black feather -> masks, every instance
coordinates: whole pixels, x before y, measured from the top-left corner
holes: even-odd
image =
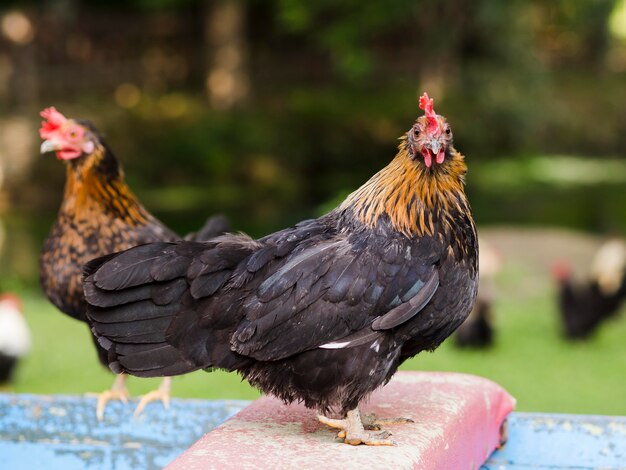
[[[191,259],[181,256],[176,253],[173,253],[168,256],[163,256],[155,260],[150,267],[150,277],[155,281],[166,281],[174,279],[178,277],[184,276],[189,266]]]
[[[89,281],[85,281],[83,284],[84,291],[86,296],[89,296],[91,305],[97,307],[111,307],[137,301],[150,299],[153,290],[151,285],[144,285],[126,289],[118,293],[114,296],[111,296],[109,292],[96,287],[91,279]]]
[[[439,279],[438,272],[433,269],[432,274],[425,283],[421,283],[421,288],[415,294],[406,301],[386,314],[376,319],[372,324],[373,330],[384,330],[394,328],[406,322],[422,310],[425,306],[433,297],[439,286]]]
[[[124,304],[105,309],[91,309],[89,317],[93,321],[102,324],[113,324],[124,323],[155,319],[156,318],[170,317],[175,314],[178,308],[177,304],[162,305],[158,305],[148,300],[141,301],[128,304]],[[119,330],[127,329],[127,326],[122,325]]]
[[[198,277],[192,281],[190,288],[191,295],[195,298],[207,297],[212,295],[225,284],[231,274],[230,270],[224,270],[215,273],[207,274]]]
[[[93,278],[96,286],[102,289],[111,290],[118,290],[143,284],[150,282],[152,279],[150,272],[151,266],[164,255],[167,255],[174,251],[174,246],[170,243],[154,243],[140,246],[120,253],[112,258],[95,271]]]

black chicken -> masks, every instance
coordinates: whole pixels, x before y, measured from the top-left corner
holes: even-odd
[[[82,286],[82,270],[85,263],[93,258],[148,242],[180,240],[179,236],[159,221],[143,207],[125,183],[123,172],[116,158],[95,127],[90,122],[68,119],[52,107],[40,113],[44,119],[40,132],[42,138],[41,153],[54,152],[58,158],[67,162],[67,173],[64,197],[56,220],[42,249],[40,259],[40,279],[43,290],[52,303],[63,312],[86,323],[86,306]],[[112,399],[127,400],[128,394],[125,387],[126,375],[119,375],[111,389],[99,395],[97,417],[102,420],[106,402]],[[195,235],[195,239],[205,240],[229,230],[224,216],[215,216],[207,221],[204,227]],[[140,413],[149,401],[160,399],[168,406],[171,378],[167,377],[158,389],[142,397],[135,413]],[[95,342],[99,358],[103,365],[108,365],[107,352]]]
[[[590,337],[603,322],[616,314],[620,309],[626,299],[626,244],[620,240],[610,240],[601,246],[594,256],[587,280],[575,282],[570,265],[564,261],[559,261],[552,266],[552,274],[557,284],[558,296],[558,304],[564,336],[569,339],[584,339]]]
[[[494,329],[492,325],[492,304],[478,296],[471,312],[467,319],[458,329],[454,337],[456,345],[463,348],[486,348],[492,346],[494,338]]]
[[[366,431],[357,407],[363,398],[390,379],[402,362],[424,350],[433,350],[460,325],[470,311],[477,291],[477,237],[464,188],[465,158],[452,147],[452,132],[444,117],[435,114],[432,101],[424,94],[419,105],[425,112],[402,139],[396,158],[330,213],[255,241],[244,235],[225,235],[206,243],[188,242],[152,243],[92,261],[86,266],[84,287],[94,333],[109,355],[111,369],[144,377],[182,374],[199,369],[218,368],[239,372],[251,384],[288,402],[297,401],[326,413],[333,410],[347,417],[336,421],[320,415],[320,421],[342,429],[340,435],[348,444],[391,445],[387,432]]]
[[[493,313],[492,309],[495,293],[495,287],[494,278],[501,268],[503,260],[501,253],[479,238],[480,245],[479,262],[480,268],[479,273],[480,281],[476,301],[472,310],[467,318],[454,334],[455,344],[460,347],[481,348],[487,348],[493,344],[495,333],[493,322]]]

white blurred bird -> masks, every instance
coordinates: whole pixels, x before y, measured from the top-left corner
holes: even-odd
[[[19,360],[29,352],[31,348],[31,334],[22,312],[22,303],[20,299],[17,295],[8,293],[0,295],[0,385],[7,385],[11,380],[15,367]]]
[[[606,295],[614,295],[623,285],[626,268],[626,241],[615,238],[607,241],[599,248],[595,255],[590,268],[590,279],[596,281],[601,291]]]

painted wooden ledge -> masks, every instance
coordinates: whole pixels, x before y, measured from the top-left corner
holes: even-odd
[[[0,470],[44,469],[49,470],[75,470],[104,469],[127,470],[137,469],[154,470],[161,469],[190,446],[201,436],[211,430],[247,405],[247,401],[215,401],[172,399],[170,409],[166,411],[160,403],[150,403],[141,417],[133,418],[133,412],[137,404],[136,398],[127,405],[118,402],[111,402],[107,405],[104,422],[98,422],[95,415],[96,398],[80,396],[8,394],[0,394]]]
[[[315,412],[300,405],[286,406],[276,399],[265,397],[256,401],[219,427],[206,435],[168,466],[168,470],[218,469],[337,468],[344,470],[369,468],[418,469],[446,469],[479,468],[499,445],[501,438],[501,426],[515,405],[515,400],[500,386],[486,379],[465,374],[410,372],[397,373],[390,383],[373,394],[362,411],[376,413],[378,417],[410,417],[415,423],[389,427],[398,446],[384,447],[351,446],[337,442],[335,438],[336,432],[318,422]]]
[[[513,413],[508,419],[508,443],[493,454],[481,470],[610,470],[626,470],[626,416],[608,416],[530,413]]]

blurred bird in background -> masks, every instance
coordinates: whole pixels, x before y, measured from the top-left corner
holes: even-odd
[[[616,314],[620,309],[626,298],[626,243],[620,239],[611,239],[603,244],[594,255],[587,278],[583,281],[575,281],[573,274],[573,269],[567,261],[561,260],[553,264],[552,273],[557,285],[558,305],[564,336],[569,339],[584,339],[590,336],[599,326],[602,322]]]
[[[473,308],[469,316],[457,330],[455,334],[455,344],[460,347],[486,348],[493,344],[495,331],[492,308],[495,295],[495,276],[501,271],[503,263],[503,255],[483,239],[480,239],[479,266],[480,277],[477,298]]]
[[[47,108],[40,114],[44,119],[40,132],[42,153],[54,152],[58,158],[66,163],[67,173],[63,200],[56,220],[43,246],[40,257],[40,281],[47,298],[63,312],[80,321],[86,322],[86,309],[81,280],[83,265],[91,259],[116,251],[151,242],[181,240],[180,236],[168,228],[145,209],[126,185],[123,171],[118,161],[96,128],[88,121],[68,119],[54,108]],[[112,388],[98,395],[97,417],[102,420],[106,403],[113,398],[127,402],[128,394],[125,385],[127,376],[123,374],[117,377]],[[208,220],[203,228],[191,238],[198,239],[207,239],[229,230],[227,222],[222,215]],[[157,391],[153,391],[142,397],[135,413],[140,414],[148,402],[159,399],[168,407],[171,385],[167,376]],[[101,364],[107,365],[107,352],[94,341]]]
[[[464,191],[466,168],[463,156],[453,148],[451,129],[445,118],[434,113],[433,102],[425,93],[419,101],[424,113],[404,136],[394,160],[327,214],[257,240],[241,235],[225,235],[206,243],[184,242],[152,243],[90,262],[85,269],[85,294],[89,304],[88,315],[101,345],[106,349],[112,370],[144,377],[181,374],[214,367],[238,372],[255,386],[288,402],[298,401],[323,413],[338,412],[344,420],[318,416],[321,422],[340,429],[339,435],[347,444],[390,445],[389,433],[368,431],[368,420],[362,419],[358,407],[363,398],[390,379],[402,362],[422,351],[434,349],[460,325],[471,310],[476,295],[478,278],[478,243],[469,204]]]
[[[14,294],[6,293],[0,296],[0,386],[6,386],[10,384],[19,360],[29,353],[31,346],[31,337],[30,330],[23,315],[22,303],[19,297]]]

